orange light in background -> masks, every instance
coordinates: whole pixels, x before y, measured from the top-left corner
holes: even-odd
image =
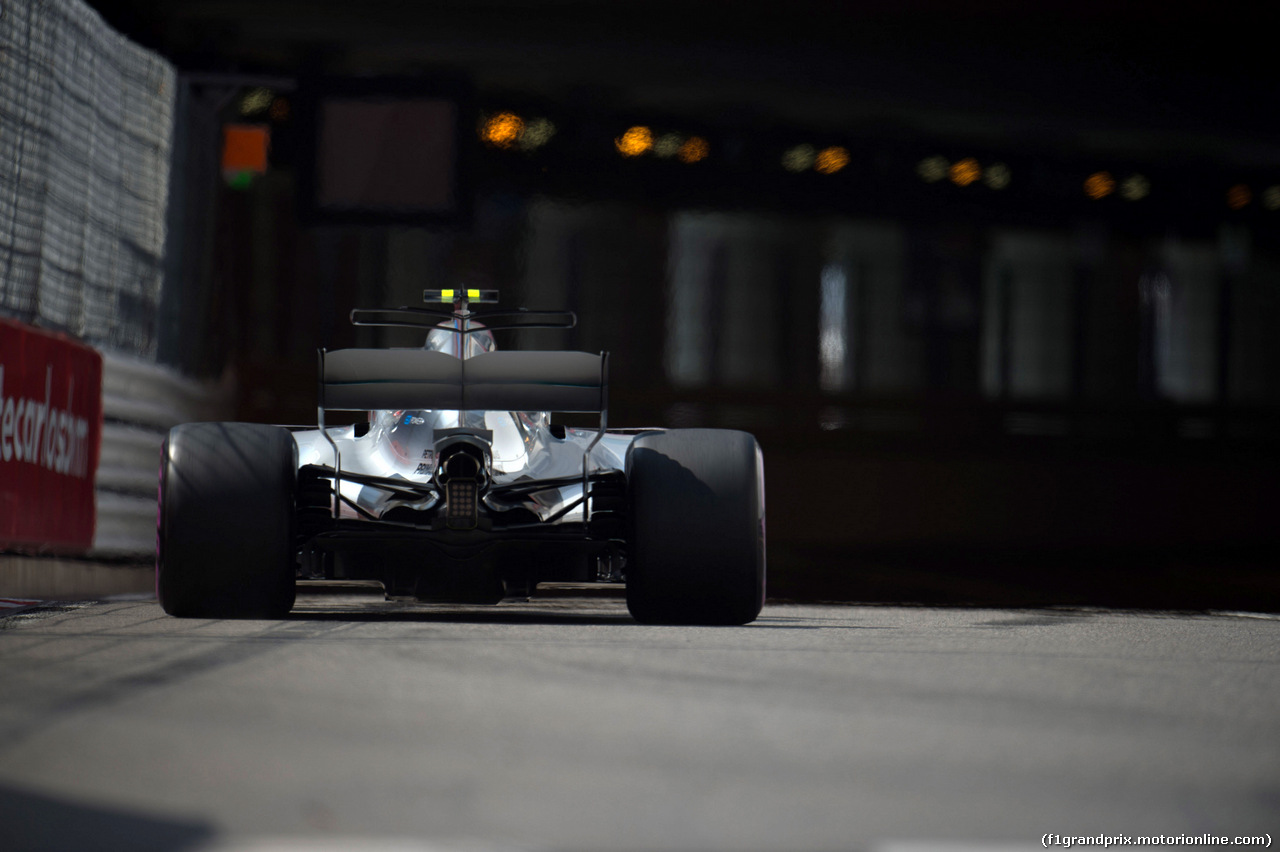
[[[850,161],[849,152],[845,148],[838,146],[832,146],[822,150],[818,153],[814,163],[814,169],[822,174],[833,174],[845,168]]]
[[[1249,204],[1252,200],[1252,194],[1250,188],[1246,185],[1242,184],[1238,184],[1231,187],[1227,193],[1227,204],[1230,209],[1235,210],[1240,210]]]
[[[1085,194],[1091,199],[1099,200],[1113,193],[1116,188],[1116,182],[1113,176],[1108,171],[1100,171],[1092,174],[1086,179],[1083,186]]]
[[[994,163],[985,170],[982,177],[984,184],[990,188],[996,190],[1001,190],[1007,187],[1011,181],[1011,172],[1008,166],[1003,163]]]
[[[238,188],[247,186],[254,176],[264,174],[267,170],[270,135],[268,127],[264,125],[252,125],[232,124],[224,127],[221,166],[224,177],[229,183]]]
[[[946,178],[950,170],[951,166],[947,159],[941,156],[931,156],[923,160],[917,165],[916,172],[925,182],[935,183]]]
[[[816,158],[816,151],[812,145],[806,144],[800,144],[784,152],[781,163],[786,170],[799,173],[805,171],[812,167]]]
[[[622,155],[628,157],[637,157],[647,152],[653,148],[653,134],[649,127],[642,126],[632,126],[622,136],[615,139],[615,146]]]
[[[1130,201],[1136,201],[1140,200],[1148,195],[1150,191],[1150,183],[1143,175],[1135,174],[1126,178],[1120,185],[1120,194],[1123,199]]]
[[[693,136],[684,142],[679,148],[677,156],[680,161],[687,164],[695,163],[707,158],[710,151],[709,143],[703,137]]]
[[[972,184],[978,180],[982,174],[981,167],[976,159],[969,157],[958,161],[950,166],[949,173],[950,180],[958,186],[964,187]]]
[[[525,129],[525,121],[519,116],[510,112],[501,112],[490,116],[483,122],[480,132],[480,139],[488,144],[505,149],[512,147],[519,141]]]

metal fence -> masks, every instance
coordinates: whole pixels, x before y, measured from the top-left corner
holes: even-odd
[[[157,342],[156,318],[160,295],[176,71],[167,62],[116,33],[82,0],[0,0],[0,313],[39,326],[61,330],[98,347],[154,359]]]

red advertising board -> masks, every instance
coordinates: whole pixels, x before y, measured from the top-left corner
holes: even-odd
[[[102,424],[102,357],[96,350],[71,338],[0,318],[0,547],[34,551],[70,552],[91,547],[95,526],[94,482],[99,458]]]

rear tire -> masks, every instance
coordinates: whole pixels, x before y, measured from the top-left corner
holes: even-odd
[[[751,434],[732,430],[690,429],[640,435],[630,446],[626,459],[628,521],[627,604],[636,621],[653,624],[741,625],[753,621],[762,609],[765,586],[765,538],[763,464],[758,444]]]
[[[183,617],[239,618],[278,618],[288,613],[295,600],[294,500],[297,472],[297,447],[290,433],[281,427],[239,423],[196,423],[173,427],[162,449],[158,500],[156,586],[161,605],[168,614]]]

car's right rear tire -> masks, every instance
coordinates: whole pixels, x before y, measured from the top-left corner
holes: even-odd
[[[626,574],[628,608],[638,622],[656,624],[740,625],[754,620],[761,612],[765,590],[764,489],[762,456],[753,436],[745,432],[710,429],[686,429],[644,434],[634,440],[626,456],[628,551]]]
[[[162,448],[158,502],[156,580],[157,595],[165,612],[180,617],[236,618],[276,618],[287,614],[294,604],[296,572],[293,535],[297,458],[296,445],[289,431],[275,426],[239,423],[195,423],[173,427]]]

